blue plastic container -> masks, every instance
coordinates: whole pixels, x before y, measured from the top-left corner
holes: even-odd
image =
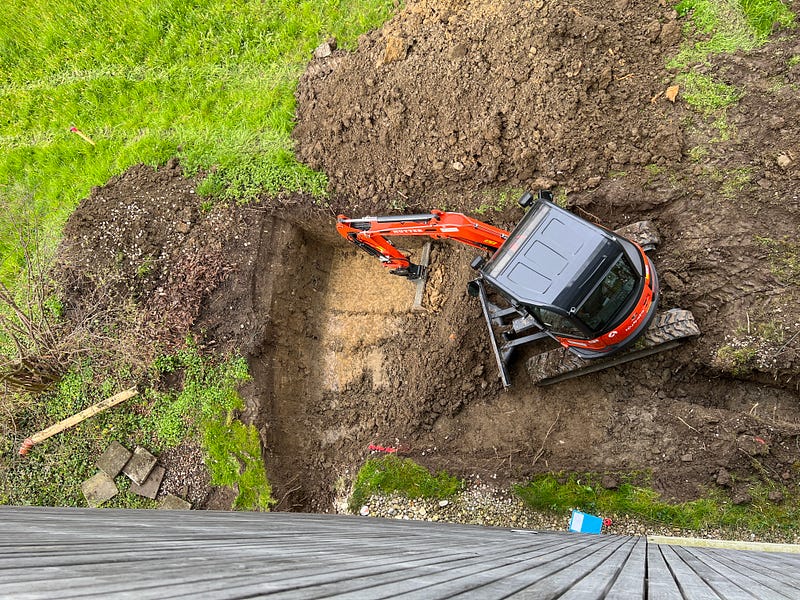
[[[599,517],[591,515],[575,510],[573,510],[571,516],[569,527],[570,531],[583,533],[596,534],[600,534],[603,526],[603,519]]]

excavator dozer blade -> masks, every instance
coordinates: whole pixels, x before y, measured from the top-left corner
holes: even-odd
[[[559,348],[533,356],[527,362],[527,370],[533,382],[540,386],[550,385],[622,364],[671,349],[694,337],[700,335],[700,331],[691,312],[679,309],[673,309],[657,315],[646,332],[633,348],[608,358],[585,360],[563,348]]]

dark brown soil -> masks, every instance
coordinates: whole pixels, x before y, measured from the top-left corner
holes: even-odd
[[[247,417],[260,429],[268,472],[281,510],[331,510],[337,481],[349,481],[372,443],[395,446],[422,463],[465,476],[504,483],[546,471],[651,471],[657,488],[673,499],[695,498],[725,470],[741,485],[766,479],[783,486],[800,481],[798,245],[800,157],[800,66],[789,66],[789,58],[800,54],[797,33],[783,33],[760,51],[714,59],[705,70],[743,90],[744,98],[727,112],[727,128],[662,95],[674,77],[663,66],[679,43],[681,22],[657,1],[618,1],[612,10],[592,3],[494,2],[412,2],[381,30],[363,37],[356,52],[313,61],[298,88],[297,155],[331,176],[332,206],[323,210],[304,197],[266,199],[259,204],[200,210],[200,203],[174,163],[156,172],[140,166],[91,194],[69,221],[65,246],[80,275],[71,275],[73,303],[105,271],[121,272],[126,294],[144,308],[151,338],[164,346],[178,342],[190,324],[208,349],[241,349],[248,357],[254,379],[246,388]],[[704,335],[674,351],[544,389],[529,384],[519,359],[512,371],[514,388],[502,391],[478,303],[466,294],[472,250],[438,243],[422,311],[412,312],[413,285],[384,272],[377,261],[357,252],[334,234],[334,215],[426,210],[437,206],[473,214],[496,203],[501,189],[555,187],[577,214],[612,227],[647,218],[656,224],[665,240],[654,256],[663,287],[662,305],[692,310]],[[521,208],[485,212],[484,219],[509,229],[522,216]]]

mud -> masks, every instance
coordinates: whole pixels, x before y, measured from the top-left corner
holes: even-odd
[[[798,67],[788,63],[800,50],[797,34],[783,32],[761,51],[715,59],[704,69],[744,91],[743,100],[727,111],[727,126],[662,97],[673,76],[664,69],[665,57],[677,50],[681,21],[659,2],[619,1],[613,11],[586,3],[500,2],[412,2],[383,28],[361,38],[358,50],[312,61],[298,88],[297,154],[311,166],[325,169],[331,178],[331,207],[321,208],[302,195],[204,211],[175,162],[157,171],[139,166],[88,197],[70,220],[65,243],[72,304],[107,271],[120,276],[115,291],[144,310],[143,328],[158,345],[177,344],[189,325],[209,351],[241,350],[249,359],[253,380],[244,390],[248,407],[243,417],[257,425],[279,510],[331,510],[334,493],[346,486],[372,443],[394,447],[424,464],[476,479],[505,483],[546,471],[647,471],[667,498],[694,499],[708,486],[743,486],[766,478],[778,487],[800,481],[798,244],[800,157]],[[546,346],[526,348],[512,368],[513,388],[502,391],[478,303],[465,293],[474,250],[436,243],[422,311],[412,311],[413,285],[388,273],[333,232],[334,215],[427,210],[435,207],[475,214],[508,229],[523,215],[521,209],[499,202],[501,190],[552,186],[562,193],[573,212],[613,228],[644,218],[654,221],[664,242],[653,254],[663,287],[662,306],[691,309],[704,335],[677,350],[545,389],[530,385],[523,370],[524,356]]]

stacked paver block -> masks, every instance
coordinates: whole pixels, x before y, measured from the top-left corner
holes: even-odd
[[[156,465],[157,458],[142,447],[138,447],[132,452],[114,440],[96,462],[100,471],[82,484],[82,490],[90,506],[95,507],[112,498],[119,492],[113,479],[123,472],[131,481],[130,491],[144,497],[155,499],[165,474],[165,468]],[[158,508],[187,510],[191,508],[191,503],[169,493]]]

